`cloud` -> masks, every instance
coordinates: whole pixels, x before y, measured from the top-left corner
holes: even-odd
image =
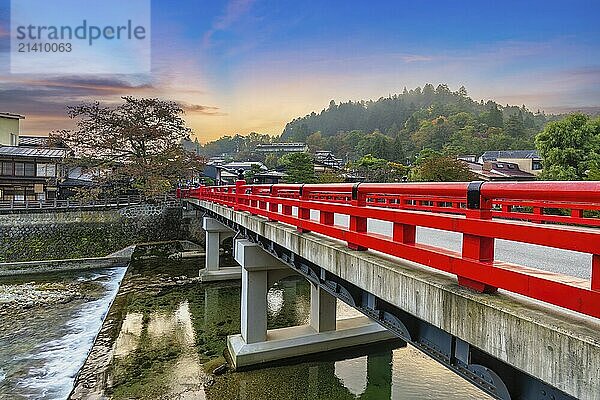
[[[24,126],[25,130],[35,129],[35,133],[44,133],[55,129],[64,128],[69,122],[66,113],[67,107],[85,102],[100,101],[107,103],[116,103],[121,101],[120,96],[133,95],[139,96],[150,95],[155,91],[152,85],[148,83],[137,83],[115,78],[98,78],[62,77],[38,79],[9,76],[0,81],[0,110],[23,114],[27,117]]]
[[[122,102],[121,97],[129,95],[139,97],[157,97],[171,100],[181,104],[189,118],[200,121],[203,117],[227,116],[219,107],[197,104],[192,100],[199,95],[195,92],[188,93],[170,90],[147,81],[114,77],[105,78],[68,76],[60,77],[21,77],[9,75],[0,79],[0,111],[21,113],[27,117],[23,122],[23,133],[45,134],[55,129],[69,129],[74,124],[67,118],[67,107],[87,102],[99,101],[104,104],[113,105]]]
[[[226,30],[243,17],[247,13],[254,2],[254,0],[230,0],[225,9],[225,12],[214,21],[211,28],[203,35],[203,44],[205,48],[210,47],[213,35],[217,32]]]
[[[430,56],[415,54],[408,54],[406,55],[401,56],[402,60],[407,63],[420,62],[428,62],[434,60],[434,57]]]
[[[186,112],[204,115],[209,116],[224,116],[228,114],[219,111],[219,107],[209,106],[180,102],[181,106]]]
[[[90,78],[72,77],[68,77],[59,77],[48,79],[27,79],[19,81],[20,85],[35,86],[56,90],[65,89],[72,91],[79,91],[93,93],[121,93],[125,92],[133,94],[135,92],[143,91],[154,88],[151,83],[133,83],[122,79],[114,78]]]

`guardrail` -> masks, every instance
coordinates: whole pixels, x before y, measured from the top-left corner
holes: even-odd
[[[238,181],[235,186],[206,186],[195,189],[182,189],[177,192],[178,197],[210,201],[295,226],[301,232],[311,231],[347,242],[349,248],[356,250],[371,249],[457,275],[459,284],[481,292],[489,293],[502,289],[592,316],[600,319],[600,230],[590,227],[599,226],[597,217],[584,216],[584,212],[600,211],[600,182],[456,183],[413,183],[391,184],[364,183],[360,184],[246,185],[244,181]],[[495,238],[591,254],[591,280],[578,278],[494,260]],[[416,226],[461,233],[463,237],[461,253],[416,242]],[[392,223],[393,231],[391,237],[367,231],[367,219],[375,219]],[[349,216],[349,227],[334,225],[334,214]],[[546,215],[543,211],[548,209],[573,210],[567,215]],[[319,220],[311,220],[311,210],[319,211]],[[531,207],[532,213],[512,210]],[[548,222],[557,222],[583,226],[549,224]]]
[[[149,199],[138,195],[132,196],[125,196],[113,198],[108,198],[91,200],[73,199],[57,200],[59,199],[49,200],[0,200],[0,213],[6,213],[24,211],[45,211],[79,209],[97,209],[118,208],[133,205],[138,205],[150,201],[157,201],[162,202],[171,200],[175,200],[176,196],[172,195],[167,195],[153,199]]]

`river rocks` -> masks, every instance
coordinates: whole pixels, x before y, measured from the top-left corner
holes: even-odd
[[[228,371],[228,366],[225,362],[224,364],[222,364],[213,370],[213,374],[218,376],[223,374]]]
[[[67,303],[74,300],[87,298],[83,292],[81,283],[48,282],[42,283],[30,282],[24,284],[4,285],[0,285],[0,313],[6,313],[12,310],[25,310],[33,308]]]

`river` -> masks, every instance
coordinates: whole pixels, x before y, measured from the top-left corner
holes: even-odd
[[[227,335],[239,333],[240,315],[240,283],[236,282],[201,284],[196,281],[197,268],[204,260],[188,261],[150,261],[134,263],[123,281],[123,286],[107,317],[118,327],[103,330],[99,340],[108,351],[109,365],[102,354],[88,362],[80,380],[75,398],[106,397],[117,399],[231,399],[250,400],[285,399],[475,399],[486,398],[485,394],[412,347],[398,348],[382,345],[351,352],[345,351],[300,360],[283,362],[266,368],[240,372],[229,372],[215,376],[212,371],[222,364]],[[310,305],[310,286],[303,278],[281,281],[270,289],[268,295],[268,329],[307,323]],[[339,318],[353,316],[357,311],[343,305],[338,305]]]
[[[125,275],[125,268],[118,268],[6,279],[0,281],[0,399],[67,399],[76,383],[72,398],[153,399],[226,399],[255,400],[278,399],[477,399],[487,397],[484,393],[410,346],[402,348],[384,345],[284,362],[261,369],[215,375],[213,370],[224,363],[223,353],[227,335],[240,332],[240,282],[202,284],[197,281],[197,266],[203,264],[202,258],[191,261],[153,260],[133,263]],[[310,304],[310,286],[303,278],[278,282],[268,292],[268,323],[269,329],[307,323]],[[355,315],[356,311],[340,303],[338,311],[340,317]],[[91,358],[85,361],[97,335]],[[76,373],[86,362],[79,378]]]

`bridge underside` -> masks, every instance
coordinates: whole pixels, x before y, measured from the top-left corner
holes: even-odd
[[[503,293],[479,294],[458,286],[454,278],[403,260],[372,252],[351,251],[343,243],[312,233],[298,233],[295,228],[212,203],[195,200],[188,200],[222,223],[256,243],[316,285],[377,321],[400,337],[469,381],[497,398],[528,399],[565,399],[569,398],[600,399],[600,325],[598,321]]]

